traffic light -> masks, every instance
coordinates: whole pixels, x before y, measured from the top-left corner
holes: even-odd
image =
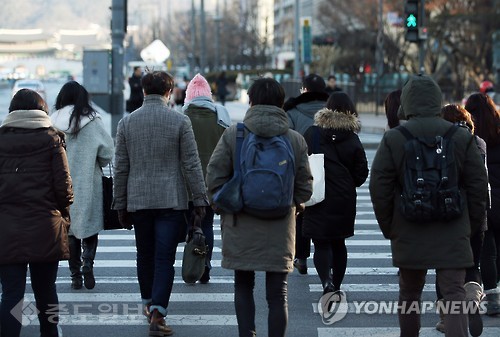
[[[419,18],[419,4],[420,0],[407,0],[405,6],[405,19],[404,23],[406,30],[406,35],[405,37],[407,41],[412,42],[419,42],[419,25],[420,27]]]

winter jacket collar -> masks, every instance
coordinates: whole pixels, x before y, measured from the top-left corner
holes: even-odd
[[[297,107],[297,105],[314,101],[322,101],[326,102],[330,96],[326,93],[322,92],[305,92],[297,97],[288,99],[285,103],[283,109],[286,111]]]
[[[358,132],[360,129],[360,121],[355,115],[351,114],[347,114],[340,112],[331,110],[326,108],[320,110],[315,114],[314,119],[314,124],[322,128],[329,129],[343,130],[347,131]]]
[[[183,105],[182,110],[184,113],[190,105],[199,106],[197,107],[206,108],[216,113],[217,115],[217,121],[219,125],[225,128],[229,127],[232,124],[231,119],[227,110],[224,106],[214,103],[212,99],[204,96],[198,96]]]
[[[69,134],[74,133],[74,122],[70,127],[70,118],[74,108],[74,105],[69,105],[55,111],[50,117],[55,128],[56,128],[64,132]],[[96,118],[102,118],[98,113],[95,112],[86,116],[82,116],[80,122],[80,130]]]
[[[288,118],[286,112],[282,109],[278,107],[270,105],[254,105],[247,110],[244,120],[245,125],[250,131],[259,136],[266,137],[272,137],[286,133],[289,128],[288,123]]]
[[[47,113],[41,110],[16,110],[9,113],[2,123],[1,127],[9,127],[30,129],[47,128],[53,125]]]

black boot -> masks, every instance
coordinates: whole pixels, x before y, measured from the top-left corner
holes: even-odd
[[[71,274],[72,283],[71,284],[71,288],[77,290],[82,288],[82,277],[81,268],[82,264],[81,257],[81,241],[74,236],[70,235],[68,237],[70,256],[69,261],[69,267]]]
[[[84,284],[87,289],[93,289],[95,286],[95,278],[93,272],[93,265],[96,253],[98,241],[98,236],[97,234],[90,237],[83,239],[83,252],[82,256],[83,260],[82,272],[84,279]]]

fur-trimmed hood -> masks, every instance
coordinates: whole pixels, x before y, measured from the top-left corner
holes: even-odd
[[[315,114],[314,119],[314,124],[322,128],[327,129],[332,129],[346,131],[359,132],[361,128],[360,120],[354,115],[331,110],[326,108],[320,110]]]

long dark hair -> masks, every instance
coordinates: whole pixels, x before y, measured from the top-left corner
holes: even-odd
[[[389,128],[391,129],[400,125],[399,119],[397,115],[399,108],[401,104],[400,96],[402,91],[399,89],[389,93],[385,99],[384,103],[386,116],[387,118]]]
[[[487,145],[496,145],[500,143],[500,114],[497,110],[494,102],[488,95],[481,93],[476,93],[469,96],[465,105],[465,109],[472,115],[475,127],[475,133],[487,143]]]
[[[69,105],[74,105],[73,110],[71,114],[68,127],[74,124],[72,136],[76,137],[80,131],[80,121],[82,116],[88,116],[95,117],[96,112],[91,105],[88,91],[76,81],[70,81],[65,83],[57,96],[55,104],[55,109],[59,110]]]

